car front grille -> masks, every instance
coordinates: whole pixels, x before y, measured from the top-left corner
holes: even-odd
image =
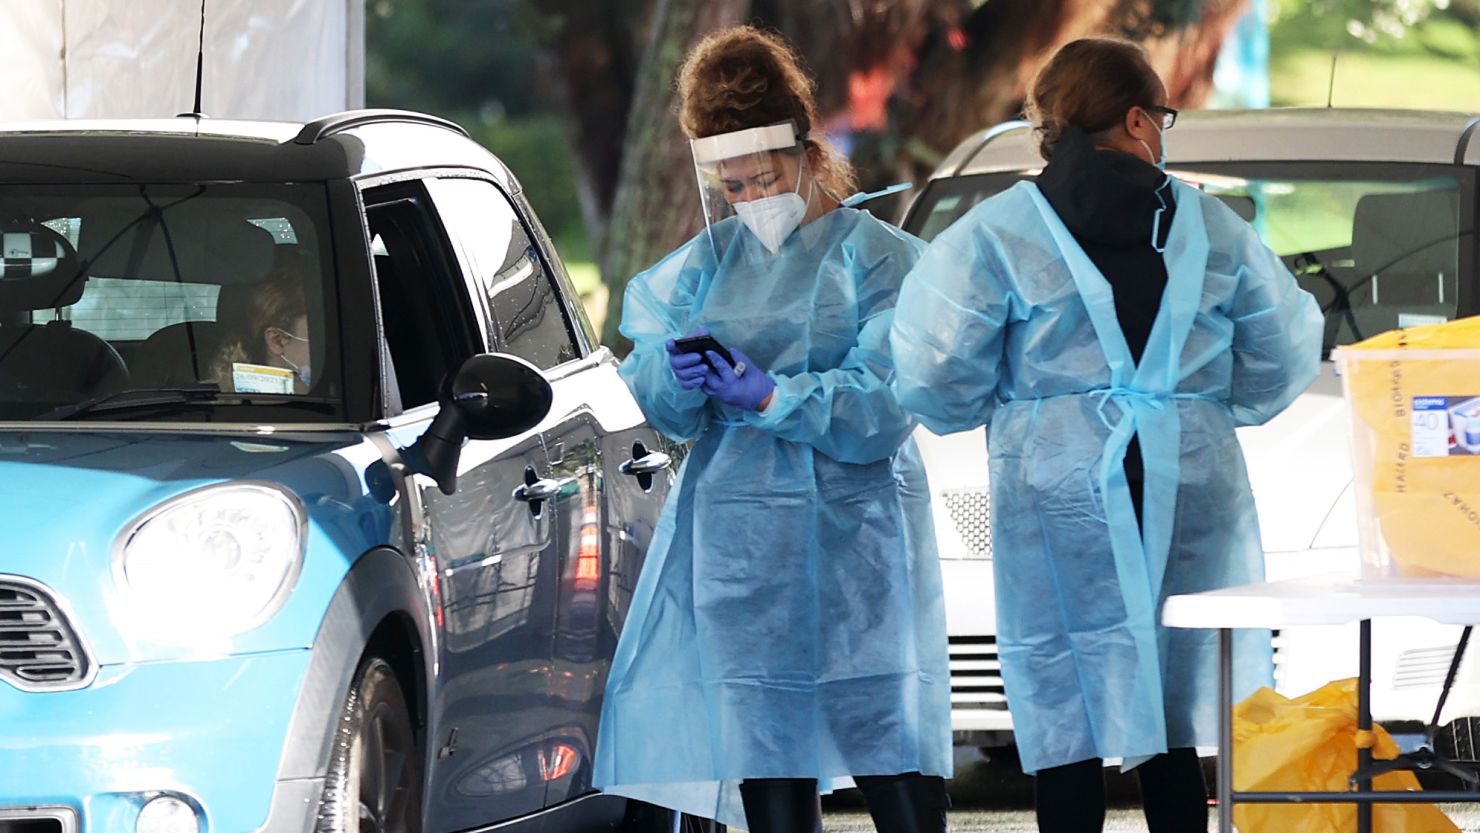
[[[972,559],[990,559],[992,555],[992,542],[990,526],[990,503],[988,489],[970,489],[948,490],[941,493],[953,524],[966,547],[966,557]]]
[[[951,686],[951,705],[954,710],[977,709],[1005,711],[1007,706],[995,636],[949,636],[949,662]]]
[[[78,688],[89,681],[94,669],[81,641],[50,592],[31,581],[11,576],[0,576],[0,679],[22,689],[36,691]]]

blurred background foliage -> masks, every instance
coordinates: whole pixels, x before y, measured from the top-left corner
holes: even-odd
[[[1333,106],[1402,107],[1480,112],[1480,0],[1276,0],[1269,9],[1271,104],[1324,106],[1329,91]],[[1334,85],[1330,85],[1333,54],[1336,58]]]
[[[585,297],[599,291],[599,280],[577,198],[576,169],[561,114],[542,86],[539,45],[544,37],[538,18],[525,13],[524,3],[507,0],[368,0],[366,30],[366,106],[420,110],[449,117],[466,127],[475,139],[495,152],[519,177]]]
[[[422,110],[453,118],[499,155],[517,175],[553,237],[596,321],[608,320],[603,339],[621,350],[614,329],[624,280],[693,233],[697,219],[683,141],[672,117],[671,74],[689,43],[712,27],[745,20],[778,29],[812,60],[829,134],[851,153],[866,188],[924,177],[943,154],[973,130],[1017,114],[1027,80],[1051,48],[1072,38],[1106,31],[1145,42],[1177,106],[1194,107],[1217,101],[1266,100],[1275,105],[1342,106],[1409,107],[1480,112],[1480,0],[827,0],[367,0],[367,105]],[[1252,77],[1268,90],[1214,90],[1213,62],[1224,39],[1245,14],[1255,14],[1260,39],[1267,37],[1267,65]],[[879,215],[894,219],[906,198],[873,205]]]

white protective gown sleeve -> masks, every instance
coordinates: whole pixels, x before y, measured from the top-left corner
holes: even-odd
[[[1323,332],[1321,314],[1313,296],[1297,287],[1280,258],[1264,245],[1252,228],[1245,225],[1242,229],[1238,291],[1228,315],[1234,325],[1232,348],[1234,362],[1229,402],[1238,426],[1261,425],[1285,409],[1313,380],[1319,369]]]
[[[708,398],[701,390],[685,390],[672,372],[665,342],[690,332],[687,322],[679,320],[681,307],[674,306],[671,299],[684,296],[692,288],[685,279],[692,276],[670,255],[646,273],[643,280],[634,279],[628,283],[623,300],[624,315],[619,332],[633,342],[633,349],[619,366],[619,373],[638,402],[649,423],[671,438],[682,441],[695,439],[702,431],[707,421]]]
[[[982,225],[958,222],[941,233],[926,250],[907,280],[895,311],[891,342],[896,361],[902,357],[909,363],[908,373],[896,372],[894,384],[901,406],[915,415],[927,428],[938,434],[956,433],[987,424],[999,401],[996,388],[1003,372],[1003,353],[1007,322],[1011,319],[1015,300],[1002,282],[1001,252],[993,234]]]
[[[841,462],[869,463],[893,456],[913,428],[914,420],[900,405],[889,385],[892,369],[889,342],[893,306],[897,294],[899,275],[907,271],[905,256],[916,253],[912,246],[870,254],[869,262],[857,263],[857,255],[848,267],[858,278],[858,314],[862,325],[855,345],[836,369],[790,374],[772,373],[776,386],[773,400],[765,411],[745,414],[746,422],[788,441],[805,443]]]

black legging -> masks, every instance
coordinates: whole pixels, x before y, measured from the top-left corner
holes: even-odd
[[[946,833],[946,811],[949,805],[942,778],[913,773],[882,776],[856,776],[855,781],[863,794],[876,828],[881,833]],[[749,833],[822,833],[817,780],[813,779],[746,779],[739,785]]]
[[[1207,803],[1208,793],[1201,766],[1194,749],[1178,748],[1153,757],[1136,767],[1149,833],[1206,833],[1208,818]],[[1042,770],[1035,774],[1035,809],[1040,833],[1100,833],[1104,825],[1106,802],[1102,760],[1097,758]]]

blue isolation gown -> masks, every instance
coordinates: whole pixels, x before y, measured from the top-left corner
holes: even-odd
[[[948,659],[941,583],[925,471],[909,434],[914,424],[888,388],[890,315],[901,281],[922,250],[921,242],[859,210],[838,208],[795,231],[774,257],[734,218],[717,224],[629,282],[620,331],[635,343],[620,371],[653,426],[674,438],[695,440],[662,512],[614,658],[601,717],[593,782],[605,790],[744,828],[738,782],[746,778],[816,778],[822,791],[848,785],[848,776],[912,772],[948,777],[951,767]],[[670,368],[664,342],[699,327],[744,352],[776,381],[775,398],[765,413],[739,411],[679,385]]]
[[[1247,224],[1217,200],[1173,179],[1176,209],[1164,256],[1169,281],[1140,364],[1135,364],[1117,320],[1111,288],[1033,183],[1021,183],[974,208],[936,239],[904,283],[891,338],[900,402],[937,433],[987,426],[999,654],[1023,767],[1027,772],[1097,758],[1121,758],[1127,768],[1170,748],[1216,745],[1217,640],[1213,631],[1166,629],[1158,621],[1165,597],[1262,580],[1263,556],[1255,507],[1234,428],[1263,423],[1284,409],[1318,374],[1323,327],[1318,306]],[[1242,692],[1269,682],[1269,633],[1242,630],[1235,639],[1236,681]],[[1145,465],[1144,526],[1137,523],[1122,463],[1132,434],[1138,434]]]

